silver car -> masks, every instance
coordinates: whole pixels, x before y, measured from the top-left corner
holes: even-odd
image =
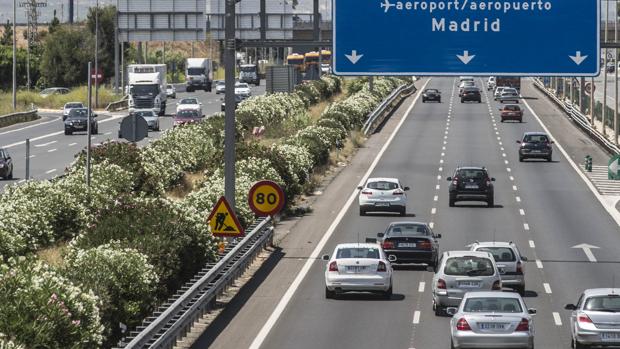
[[[620,346],[620,289],[604,288],[586,289],[581,295],[576,305],[572,304],[565,305],[565,309],[572,310],[570,319],[571,331],[572,336],[571,340],[573,348],[578,349],[588,348],[591,346]]]
[[[525,294],[525,263],[528,259],[521,254],[515,243],[511,242],[476,242],[468,246],[473,251],[483,251],[490,252],[496,261],[502,282],[502,286],[512,288],[522,296]]]
[[[519,94],[517,90],[513,88],[504,88],[498,98],[497,98],[501,104],[502,103],[509,101],[516,103],[519,103]]]
[[[451,332],[451,349],[472,348],[521,348],[534,349],[534,329],[532,315],[536,313],[536,309],[528,309],[520,295],[516,293],[502,292],[467,292],[458,308],[447,308],[447,314],[453,315],[450,326]]]
[[[142,116],[145,120],[147,122],[148,128],[154,131],[160,131],[160,127],[159,118],[157,114],[157,113],[150,109],[138,109],[133,112],[133,114],[140,116]]]
[[[480,251],[448,251],[443,253],[432,282],[433,308],[437,316],[442,315],[446,307],[458,307],[465,293],[472,291],[482,291],[501,290],[502,285],[500,275],[494,259],[491,253]]]
[[[509,87],[505,87],[501,86],[500,87],[496,87],[494,91],[494,100],[496,100],[497,101],[501,95],[502,91]]]

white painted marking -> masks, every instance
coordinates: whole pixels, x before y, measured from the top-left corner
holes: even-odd
[[[429,226],[432,230],[434,227],[434,222],[430,222],[429,225]]]
[[[440,185],[438,183],[436,186],[436,190],[439,190],[440,189]]]
[[[431,213],[432,214],[436,214],[437,211],[436,208],[432,208]]]
[[[504,161],[506,165],[510,163],[509,162],[508,160],[504,160]]]
[[[441,157],[444,157],[445,155],[445,154],[443,151],[441,154]]]
[[[440,159],[439,163],[442,164],[444,163],[444,160],[442,159]]]
[[[524,216],[525,215],[525,211],[523,209],[519,209],[519,212],[521,216]]]
[[[358,190],[354,189],[336,217],[316,246],[312,253],[283,296],[250,345],[248,349],[259,349],[287,306],[290,301],[328,241],[331,237],[344,216],[358,196]],[[360,182],[360,186],[364,184],[374,169],[404,123],[418,100],[421,94],[418,94],[412,102],[405,114],[377,155]],[[423,90],[431,80],[429,78],[421,88]]]
[[[57,149],[55,148],[53,149],[51,149],[47,151],[49,153],[57,151]]]
[[[444,140],[443,143],[445,146],[447,143],[447,141]]]
[[[503,151],[504,151],[504,147],[500,147],[500,150]]]
[[[414,313],[413,320],[413,324],[419,324],[420,320],[420,311],[417,311],[417,309]]]
[[[503,146],[502,142],[497,143],[501,146],[502,144]]]
[[[442,150],[444,150],[445,152],[446,147],[444,146],[442,146]]]
[[[517,202],[521,202],[521,198],[518,196],[516,196],[516,200]]]
[[[514,177],[513,176],[509,176],[509,179],[512,181],[514,181]]]
[[[37,156],[35,155],[30,155],[29,158],[34,158]]]
[[[524,230],[530,230],[529,224],[528,223],[524,223],[523,226],[524,226]]]
[[[506,153],[502,153],[502,156],[505,157],[506,157]]]
[[[535,248],[535,242],[533,240],[529,240],[529,245],[531,248]]]
[[[442,172],[443,171],[443,167],[439,167],[438,172]]]
[[[57,141],[51,141],[46,143],[34,145],[36,147],[43,147],[48,146],[52,144],[57,143]]]
[[[20,128],[7,131],[0,133],[0,135],[4,135],[7,134],[21,131],[27,129],[43,125],[48,124],[54,122],[58,122],[58,119],[60,118],[54,118],[54,119],[49,121],[43,122],[28,126]]]
[[[109,132],[104,133],[104,135],[110,135],[113,133],[111,131]]]
[[[507,167],[507,172],[511,172],[511,168]]]
[[[573,246],[572,248],[579,249],[583,249],[583,250],[587,257],[589,261],[594,263],[597,262],[597,261],[594,255],[591,250],[592,249],[600,249],[598,248],[600,247],[588,244],[583,243],[585,244],[581,244]]]
[[[433,201],[438,201],[438,197],[439,196],[435,195]]]
[[[501,140],[501,137],[498,136],[497,139],[498,141]]]
[[[512,188],[514,191],[517,191],[517,186],[515,185],[513,185]]]
[[[539,269],[543,269],[543,265],[541,260],[537,259],[536,262],[536,264]]]
[[[71,143],[67,146],[71,146],[69,147],[77,145],[77,143],[73,142],[75,143]]]
[[[446,136],[448,135],[444,136],[444,140],[445,139],[449,138]]]
[[[548,294],[552,294],[552,291],[550,285],[547,283],[543,283],[543,287],[544,287],[546,293]]]
[[[497,135],[499,135],[499,132],[497,131],[494,133]]]
[[[441,175],[438,175],[437,178],[439,181],[441,179]]]
[[[419,293],[423,293],[425,290],[425,282],[423,281],[422,280],[419,284],[418,291]]]
[[[17,182],[18,183],[22,183],[26,181],[26,179],[22,179]]]
[[[554,320],[556,326],[562,326],[562,321],[559,313],[557,312],[553,312],[553,316]]]
[[[56,169],[52,169],[47,171],[44,173],[49,174],[58,171]]]

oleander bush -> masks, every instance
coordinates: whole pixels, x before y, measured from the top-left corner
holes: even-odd
[[[9,258],[7,262],[0,265],[0,333],[9,334],[14,344],[29,348],[47,348],[56,349],[77,348],[99,348],[103,339],[103,327],[100,322],[100,316],[98,307],[99,299],[91,292],[82,290],[51,267],[40,261],[33,258],[20,257],[18,258]]]

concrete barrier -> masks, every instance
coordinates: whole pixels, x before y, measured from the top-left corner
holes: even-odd
[[[0,127],[6,127],[18,123],[31,121],[41,118],[38,114],[38,110],[34,108],[34,110],[3,115],[0,115]]]

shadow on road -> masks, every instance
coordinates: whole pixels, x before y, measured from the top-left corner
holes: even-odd
[[[356,301],[360,300],[367,301],[401,301],[405,299],[405,295],[400,294],[393,293],[390,299],[385,299],[382,295],[378,294],[366,293],[346,293],[337,295],[336,296],[335,300],[344,301]]]

